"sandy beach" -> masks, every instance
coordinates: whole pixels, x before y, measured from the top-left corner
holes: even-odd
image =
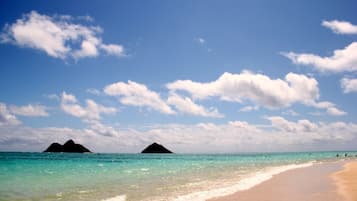
[[[342,201],[340,200],[352,201],[357,200],[357,161],[352,161],[328,162],[314,165],[310,167],[292,170],[276,175],[271,179],[256,186],[248,190],[239,192],[228,196],[212,199],[209,201],[288,201],[302,201],[300,200],[309,201]]]
[[[334,174],[333,177],[336,182],[338,191],[344,198],[344,200],[349,201],[356,201],[357,199],[357,161],[353,161],[355,162],[350,162],[345,164],[343,170],[340,171]]]

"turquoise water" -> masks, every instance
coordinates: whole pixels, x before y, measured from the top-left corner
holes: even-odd
[[[0,200],[41,200],[102,200],[113,198],[112,200],[173,200],[181,196],[196,192],[207,192],[213,188],[230,186],[249,176],[251,177],[272,167],[281,167],[291,164],[301,164],[316,161],[337,160],[336,153],[342,154],[346,152],[316,152],[312,153],[230,154],[213,155],[177,154],[168,155],[152,154],[79,154],[57,153],[0,153]],[[351,155],[356,155],[356,152],[347,152]]]

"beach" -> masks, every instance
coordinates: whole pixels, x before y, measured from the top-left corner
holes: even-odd
[[[339,201],[343,200],[348,201],[352,201],[357,200],[357,160],[347,160],[349,161],[326,162],[315,164],[312,166],[287,171],[274,176],[273,178],[247,190],[238,192],[231,195],[210,199],[210,201],[251,201],[255,200],[266,201],[302,201],[300,200],[309,201]]]
[[[344,165],[344,169],[334,174],[333,177],[336,182],[338,192],[343,196],[346,201],[353,201],[357,200],[357,161],[353,161],[355,162],[350,162]]]

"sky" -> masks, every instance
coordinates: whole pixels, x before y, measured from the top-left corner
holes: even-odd
[[[357,150],[357,41],[357,3],[353,1],[288,1],[213,1],[165,1],[161,0],[139,1],[32,1],[12,1],[0,0],[0,151],[42,151],[52,142],[64,142],[70,138],[96,152],[125,153],[136,153],[152,142],[157,142],[178,153],[222,153],[337,150]]]

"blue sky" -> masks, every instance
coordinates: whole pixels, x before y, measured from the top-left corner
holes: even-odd
[[[354,9],[357,5],[352,1],[294,1],[119,1],[93,2],[77,1],[46,2],[32,1],[0,1],[0,42],[0,151],[40,151],[53,141],[65,142],[69,137],[99,152],[139,152],[142,147],[156,140],[178,152],[233,152],[256,151],[286,151],[356,149],[357,135],[357,110],[355,106],[357,87],[357,15]]]

